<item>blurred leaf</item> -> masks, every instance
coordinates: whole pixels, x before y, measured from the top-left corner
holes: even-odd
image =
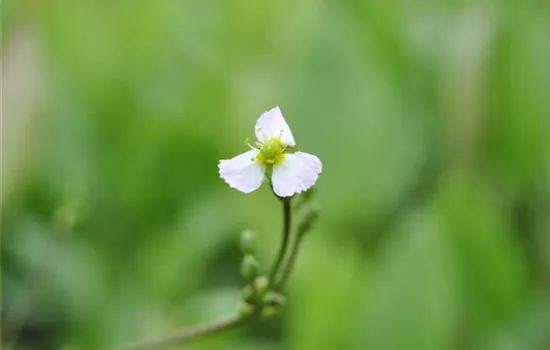
[[[26,178],[28,171],[36,161],[40,153],[41,145],[41,128],[44,124],[44,109],[47,102],[46,97],[46,75],[42,49],[36,29],[31,26],[17,28],[6,41],[1,60],[2,92],[2,112],[0,117],[2,153],[2,192],[0,200],[4,204],[4,199],[20,186],[20,182]]]
[[[288,318],[287,330],[289,335],[288,347],[296,349],[336,349],[349,347],[349,331],[356,322],[357,307],[362,304],[361,286],[364,281],[364,266],[360,265],[358,258],[353,251],[327,244],[315,236],[316,232],[312,232],[304,241],[295,269],[289,281],[290,292],[288,296],[289,302],[283,316]]]
[[[380,265],[372,271],[373,275],[370,282],[361,286],[365,300],[359,307],[362,315],[354,329],[354,349],[372,348],[377,349],[432,349],[453,348],[453,330],[457,323],[457,296],[454,287],[457,283],[452,258],[449,254],[449,248],[441,238],[438,229],[437,220],[430,206],[407,216],[397,229],[397,235],[387,243]]]
[[[439,192],[438,201],[440,205],[441,226],[448,244],[453,247],[460,280],[459,292],[462,300],[460,317],[463,337],[468,345],[473,340],[479,338],[480,334],[489,330],[498,325],[502,320],[506,320],[517,312],[525,296],[526,284],[524,257],[520,249],[513,231],[506,225],[507,219],[497,205],[492,199],[488,188],[465,181],[460,177],[449,176],[442,184]]]

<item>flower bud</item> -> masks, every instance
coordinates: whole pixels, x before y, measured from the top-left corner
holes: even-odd
[[[271,291],[267,291],[262,299],[262,303],[261,316],[265,318],[271,317],[279,313],[284,305],[286,304],[286,298],[282,294],[275,292]]]
[[[241,251],[245,254],[253,254],[256,252],[257,242],[256,235],[253,231],[249,230],[243,230],[240,236],[240,247]]]
[[[239,303],[238,312],[240,317],[246,317],[251,315],[254,311],[254,306],[244,301],[242,301]]]
[[[266,290],[269,284],[269,279],[265,276],[260,276],[256,278],[255,278],[252,284],[255,290],[258,295],[262,295]]]
[[[263,306],[261,310],[261,316],[264,318],[268,318],[272,317],[276,315],[280,312],[281,308],[280,306],[276,305],[265,305],[267,306]]]
[[[299,210],[305,205],[310,202],[314,200],[316,190],[314,185],[307,190],[306,191],[301,193],[301,194],[297,199],[294,204],[294,208],[295,210]]]
[[[320,210],[321,210],[320,206],[318,202],[310,202],[312,203],[307,203],[301,208],[300,213],[300,220],[298,226],[298,234],[303,234],[309,231],[317,220],[320,214]]]
[[[264,305],[273,306],[284,306],[286,303],[286,297],[283,295],[279,293],[271,291],[267,291],[269,292],[266,292],[262,299]]]
[[[253,287],[249,285],[246,285],[241,292],[241,299],[246,302],[250,304],[253,304],[256,298],[256,293]]]
[[[241,264],[241,273],[244,278],[248,280],[251,280],[255,278],[258,274],[259,269],[259,265],[256,259],[252,255],[248,254],[244,256],[244,257]]]

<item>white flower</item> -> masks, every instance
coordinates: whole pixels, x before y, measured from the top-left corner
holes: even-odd
[[[306,190],[315,184],[322,169],[321,161],[314,155],[298,151],[293,135],[279,108],[275,106],[272,110],[262,113],[255,126],[255,131],[257,142],[253,145],[247,142],[251,150],[228,160],[221,160],[218,165],[220,177],[233,188],[245,193],[249,193],[259,188],[266,178],[271,182],[273,190],[278,197],[289,197]]]

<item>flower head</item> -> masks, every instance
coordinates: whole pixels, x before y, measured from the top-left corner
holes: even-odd
[[[261,115],[255,126],[256,142],[252,144],[247,139],[246,143],[251,150],[228,160],[221,160],[218,165],[221,178],[233,188],[245,193],[249,193],[259,188],[266,178],[271,183],[274,193],[280,197],[289,197],[306,190],[315,184],[322,169],[322,164],[316,156],[298,151],[293,135],[279,108],[275,107]]]

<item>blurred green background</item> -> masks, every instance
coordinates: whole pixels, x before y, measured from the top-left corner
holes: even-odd
[[[157,335],[233,312],[244,282],[239,274],[238,233],[247,227],[259,233],[262,266],[272,263],[280,238],[282,208],[266,187],[248,196],[235,191],[218,178],[217,161],[244,152],[243,138],[253,136],[253,125],[261,112],[280,105],[302,150],[319,155],[325,166],[317,187],[324,214],[306,240],[288,287],[289,304],[278,318],[193,343],[188,349],[437,350],[441,349],[550,350],[550,60],[549,3],[545,1],[235,1],[135,1],[5,0],[2,5],[2,223],[1,227],[2,339],[5,349],[94,349],[129,340]]]

